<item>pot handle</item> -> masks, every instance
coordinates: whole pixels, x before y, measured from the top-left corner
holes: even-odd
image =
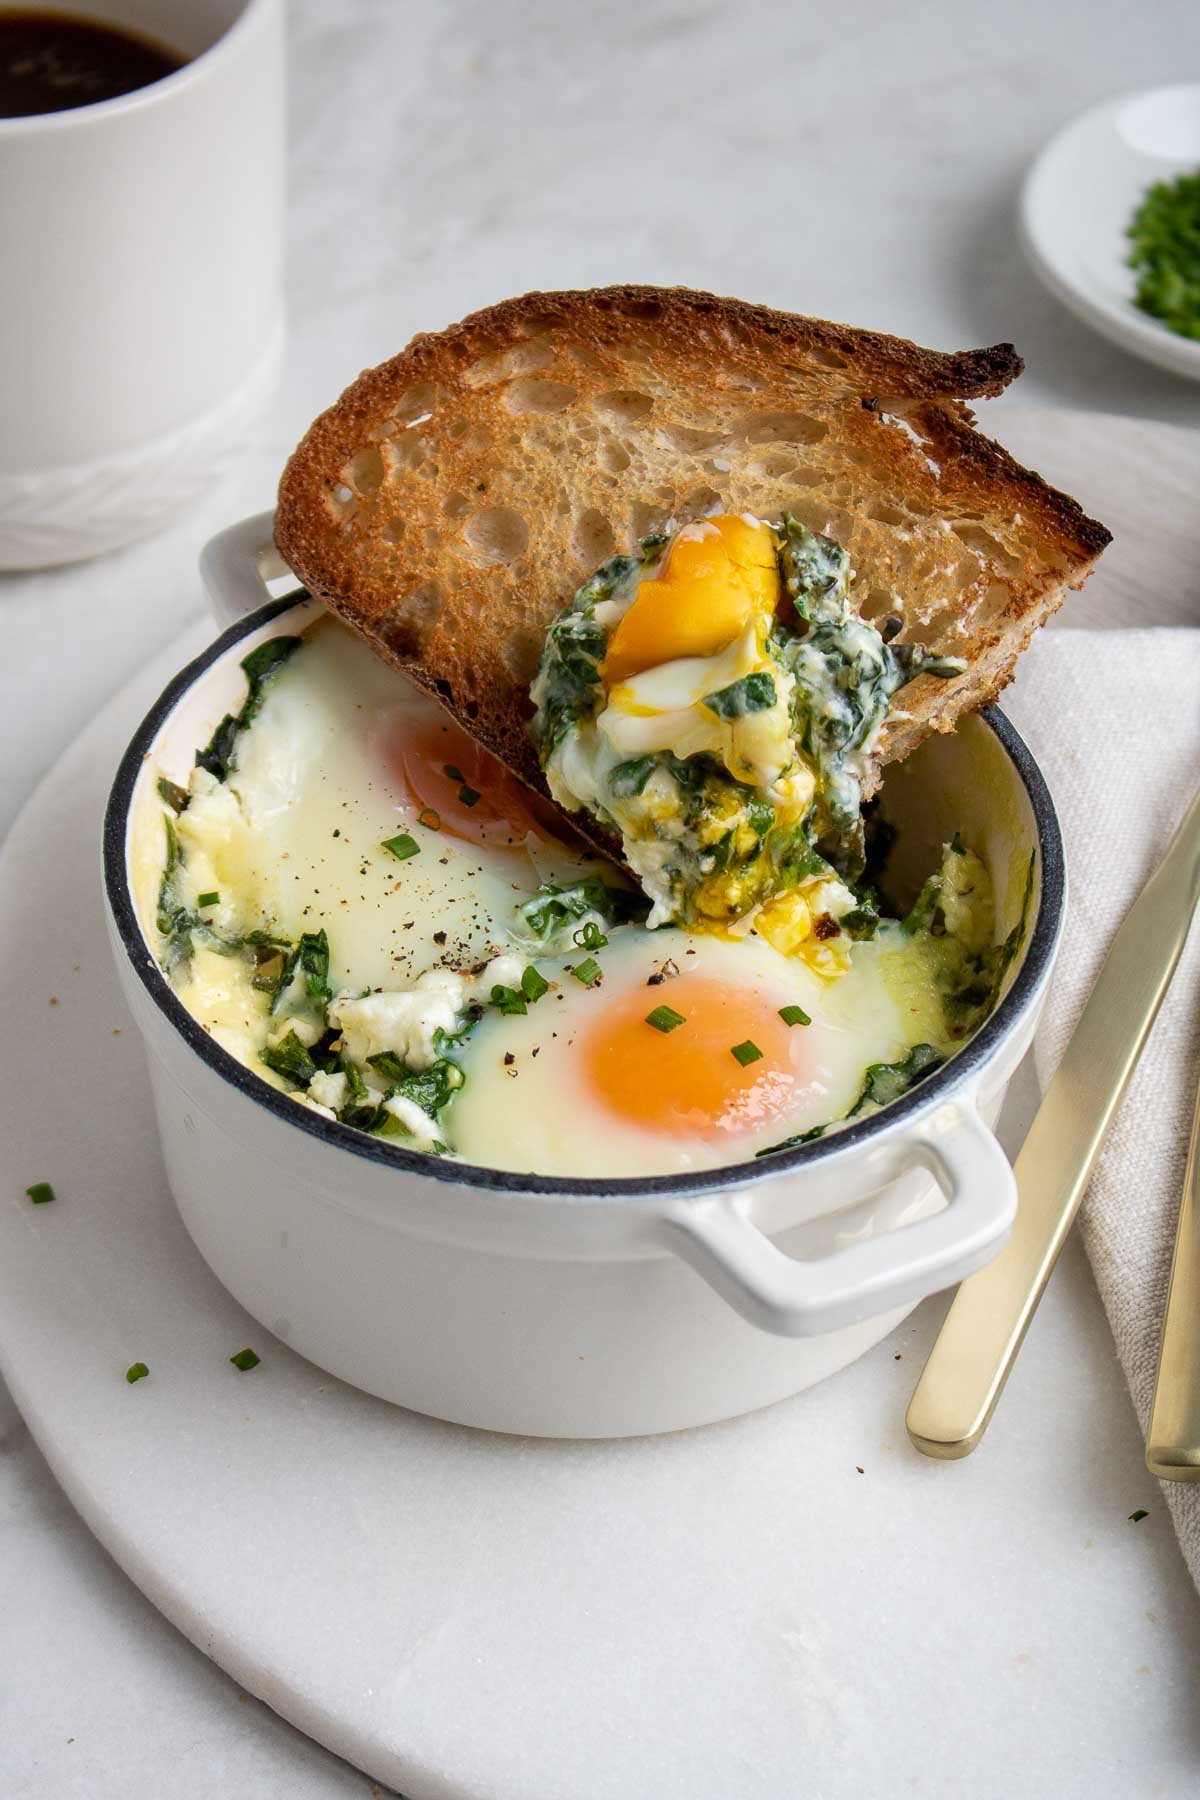
[[[911,1304],[958,1281],[991,1259],[1009,1232],[1016,1210],[1016,1181],[1006,1155],[971,1103],[937,1116],[900,1146],[890,1179],[919,1166],[933,1174],[948,1203],[939,1213],[856,1241],[825,1256],[807,1261],[787,1256],[750,1220],[751,1189],[730,1199],[680,1203],[666,1218],[667,1239],[674,1251],[752,1325],[778,1335],[801,1338],[826,1332]]]
[[[218,623],[223,627],[233,624],[272,598],[268,582],[295,579],[273,543],[274,511],[266,511],[246,518],[218,533],[205,544],[199,558],[200,574]]]

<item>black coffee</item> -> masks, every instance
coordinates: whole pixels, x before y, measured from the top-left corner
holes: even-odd
[[[183,66],[187,58],[128,29],[99,20],[40,8],[0,8],[0,117],[24,117],[71,109],[116,97],[149,85]]]

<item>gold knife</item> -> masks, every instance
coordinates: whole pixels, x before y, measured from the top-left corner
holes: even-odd
[[[1198,1092],[1184,1181],[1145,1459],[1151,1473],[1165,1480],[1200,1481],[1200,1096]]]
[[[1094,1163],[1132,1074],[1180,956],[1200,894],[1200,793],[1196,794],[1162,861],[1119,927],[1084,1010],[1015,1165],[1019,1204],[1012,1235],[997,1259],[960,1285],[910,1402],[906,1422],[914,1446],[929,1456],[951,1460],[971,1453],[983,1435],[1077,1211]]]

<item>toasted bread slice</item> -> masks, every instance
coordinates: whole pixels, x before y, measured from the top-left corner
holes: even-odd
[[[906,756],[925,737],[995,698],[1034,631],[1085,578],[1111,534],[975,429],[965,401],[999,394],[1023,367],[1011,345],[947,355],[889,337],[683,289],[622,287],[522,296],[473,315],[441,333],[418,335],[398,357],[362,374],[307,432],[280,481],[276,544],[296,574],[386,659],[441,699],[474,735],[533,787],[546,791],[528,730],[529,692],[548,625],[586,574],[654,528],[719,510],[776,519],[784,508],[849,549],[856,576],[850,598],[867,619],[900,618],[904,636],[968,661],[968,673],[950,682],[923,676],[904,689],[878,740],[878,763]]]

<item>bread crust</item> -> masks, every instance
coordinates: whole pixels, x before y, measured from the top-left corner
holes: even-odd
[[[288,462],[279,487],[276,545],[296,575],[391,663],[424,687],[525,781],[546,792],[528,730],[529,687],[547,625],[588,572],[651,528],[718,508],[777,518],[784,507],[849,547],[856,577],[851,600],[866,617],[900,616],[904,635],[969,661],[968,675],[950,682],[924,676],[904,690],[879,739],[880,763],[909,754],[930,731],[949,731],[962,711],[987,705],[1011,677],[1018,654],[1071,587],[1081,586],[1111,535],[1077,505],[976,430],[966,402],[998,395],[1023,369],[1011,344],[947,354],[884,335],[685,289],[626,286],[525,295],[482,310],[441,332],[420,334],[396,357],[362,374],[311,427]]]

